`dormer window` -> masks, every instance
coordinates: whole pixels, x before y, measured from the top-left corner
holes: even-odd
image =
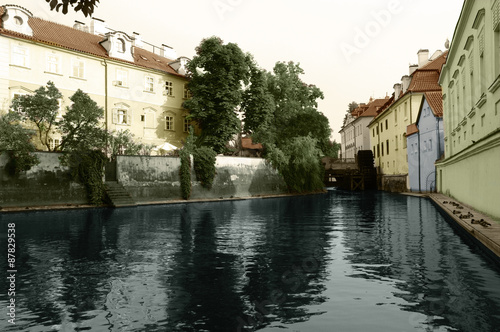
[[[119,38],[118,37],[116,47],[116,51],[121,53],[125,53],[125,41],[123,39]]]
[[[23,19],[19,16],[15,16],[14,19],[14,23],[19,26],[21,26],[23,23]]]

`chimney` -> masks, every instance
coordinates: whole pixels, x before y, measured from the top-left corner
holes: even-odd
[[[176,59],[177,57],[177,55],[174,49],[168,45],[162,44],[162,46],[160,54],[162,56],[169,59]]]
[[[402,82],[402,91],[404,95],[408,89],[411,81],[411,77],[407,75],[406,75],[401,78]]]
[[[427,49],[422,49],[418,51],[418,68],[420,68],[426,65],[429,61],[429,50]]]
[[[133,32],[134,47],[135,46],[141,48],[142,48],[143,44],[141,35],[139,33],[135,32]]]
[[[73,28],[81,31],[85,31],[84,30],[85,23],[81,22],[82,21],[75,20],[75,22],[73,26]]]
[[[106,26],[105,21],[97,18],[93,17],[91,23],[91,33],[95,35],[98,35],[105,36],[106,33],[110,31],[109,30]]]
[[[414,65],[410,65],[409,68],[409,74],[410,76],[417,70],[419,66],[416,64],[412,64]]]
[[[394,99],[395,101],[398,100],[401,93],[401,91],[402,85],[400,83],[396,83],[394,86],[394,95],[395,93]]]

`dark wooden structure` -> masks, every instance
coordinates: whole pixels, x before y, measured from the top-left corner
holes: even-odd
[[[330,187],[336,187],[347,190],[362,190],[377,189],[377,185],[376,181],[377,177],[376,171],[374,164],[373,154],[371,150],[360,150],[354,159],[343,159],[323,158],[323,163],[325,167],[325,186]]]

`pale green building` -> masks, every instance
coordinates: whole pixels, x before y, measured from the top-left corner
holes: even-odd
[[[445,155],[436,163],[437,171],[437,187],[439,191],[496,218],[500,218],[500,0],[485,0],[481,1],[465,0],[455,31],[448,57],[441,74],[440,81],[443,91],[443,113],[445,137]]]

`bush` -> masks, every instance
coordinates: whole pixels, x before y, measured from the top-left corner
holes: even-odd
[[[216,160],[216,152],[210,147],[203,146],[197,148],[193,151],[194,161],[194,169],[197,179],[205,189],[211,189],[216,172],[215,164]]]
[[[67,154],[62,156],[61,160],[62,164],[70,166],[73,178],[84,185],[86,189],[88,197],[90,203],[96,205],[100,205],[104,203],[105,195],[105,190],[103,180],[103,171],[107,159],[103,152],[98,150],[74,150]]]

